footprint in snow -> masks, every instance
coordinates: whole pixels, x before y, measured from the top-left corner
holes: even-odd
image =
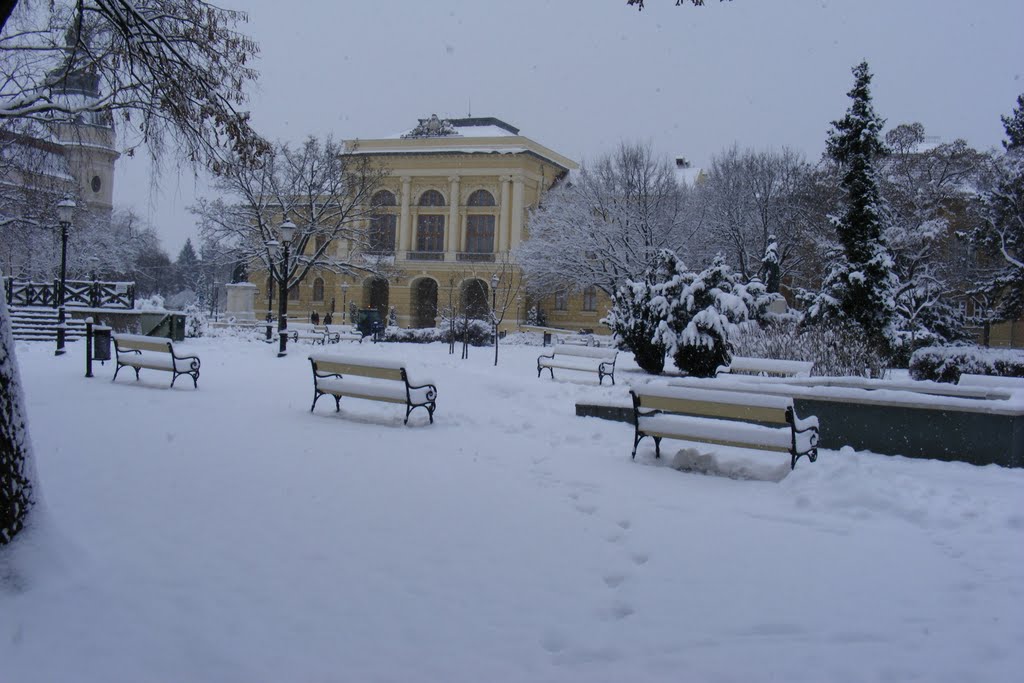
[[[634,563],[639,566],[645,565],[649,561],[650,557],[647,553],[638,552],[632,554],[631,558]]]
[[[604,584],[610,588],[618,588],[626,580],[626,576],[622,574],[608,574],[603,577]]]

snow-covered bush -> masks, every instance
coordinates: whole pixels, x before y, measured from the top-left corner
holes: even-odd
[[[189,338],[200,337],[204,336],[208,327],[209,321],[209,317],[204,308],[197,303],[192,303],[183,310],[186,315],[185,328],[185,336]]]
[[[493,342],[492,338],[493,328],[489,321],[473,319],[456,318],[454,322],[454,342],[461,342],[468,334],[468,343],[472,346],[487,346]],[[447,343],[452,342],[451,335],[452,326],[449,321],[443,319],[438,330],[442,336],[438,339]]]
[[[788,315],[767,316],[760,324],[742,324],[740,334],[735,338],[733,351],[737,356],[813,362],[812,376],[858,376],[881,377],[886,367],[884,360],[859,331],[856,327],[841,324],[835,321],[811,326],[801,326],[797,317]]]
[[[442,342],[447,343],[451,341],[452,333],[449,319],[444,319],[441,327],[421,328],[402,328],[395,326],[386,327],[382,341],[389,342],[423,343]],[[486,321],[471,319],[468,322],[469,344],[473,346],[486,346],[492,343],[492,324]],[[462,342],[467,326],[466,321],[458,317],[454,322],[454,334],[456,342]]]
[[[962,374],[972,374],[1014,377],[1024,377],[1024,352],[1007,349],[994,349],[966,346],[964,347],[928,347],[920,349],[912,355],[909,366],[911,377],[916,380],[931,380],[941,382],[956,383]]]
[[[166,311],[164,297],[158,294],[154,294],[145,298],[136,299],[135,304],[135,310],[148,311]]]
[[[653,287],[652,309],[660,319],[656,336],[673,358],[678,368],[690,375],[700,377],[712,377],[719,366],[728,364],[731,357],[731,339],[739,333],[738,324],[763,316],[772,300],[779,295],[767,294],[763,284],[758,281],[742,284],[720,255],[714,259],[711,266],[698,274],[677,269],[676,274],[664,282]]]
[[[628,280],[616,290],[609,313],[601,322],[610,328],[622,347],[632,352],[638,365],[649,374],[660,374],[664,368],[666,345],[658,335],[659,326],[663,319],[663,306],[653,306],[655,287],[671,279],[683,268],[675,254],[668,250],[663,250],[657,256],[653,265],[647,269],[640,280]]]
[[[34,505],[33,481],[34,477],[34,466],[31,442],[29,438],[21,382],[17,363],[14,353],[14,341],[10,332],[9,321],[5,300],[0,296],[0,547],[10,542],[24,526],[29,511]]]

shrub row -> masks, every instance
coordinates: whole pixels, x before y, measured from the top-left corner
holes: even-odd
[[[956,383],[962,374],[973,374],[1012,377],[1024,377],[1024,352],[1008,350],[973,347],[926,347],[916,351],[911,358],[909,366],[911,377],[916,380],[931,380],[941,382]]]

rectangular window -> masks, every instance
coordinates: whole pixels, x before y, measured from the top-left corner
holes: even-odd
[[[596,287],[590,286],[585,289],[583,293],[583,311],[597,311],[597,302]]]
[[[395,241],[397,217],[393,214],[376,215],[371,221],[369,235],[369,251],[373,254],[384,254],[393,253],[395,249]]]
[[[418,219],[416,250],[420,252],[444,252],[444,229],[445,217],[442,215],[420,215]]]
[[[495,215],[470,215],[467,220],[466,251],[470,253],[494,253]]]
[[[555,310],[562,311],[566,311],[568,308],[568,293],[566,290],[562,290],[555,293]]]

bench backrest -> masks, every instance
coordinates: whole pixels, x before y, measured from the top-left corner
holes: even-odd
[[[604,361],[615,361],[618,352],[616,349],[570,345],[558,345],[553,348],[553,355],[557,357],[558,355],[568,356],[587,357],[597,359]]]
[[[310,323],[294,322],[289,322],[287,330],[291,331],[314,332],[319,332],[318,326]]]
[[[314,372],[322,374],[339,374],[343,376],[354,375],[379,379],[404,381],[404,368],[403,364],[385,360],[371,360],[363,358],[330,354],[314,354],[309,356],[314,368]]]
[[[654,387],[638,387],[631,391],[634,398],[634,405],[638,408],[695,416],[720,418],[772,424],[788,424],[786,411],[792,407],[792,399],[788,397],[686,387],[658,386]]]
[[[114,334],[113,337],[117,350],[134,350],[169,353],[173,353],[171,341],[165,338],[150,337],[142,335],[120,334]]]
[[[332,324],[328,325],[323,325],[325,329],[332,334],[337,333],[353,333],[360,334],[358,330],[354,326],[346,324]]]
[[[724,372],[756,374],[764,374],[770,376],[808,377],[813,367],[813,362],[745,357],[733,357],[728,366],[724,366],[718,370]]]

